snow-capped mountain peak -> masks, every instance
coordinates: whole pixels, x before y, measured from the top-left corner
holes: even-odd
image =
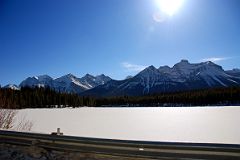
[[[214,68],[219,70],[224,71],[222,67],[210,61],[208,61],[206,62],[200,63],[200,65],[211,68]]]
[[[65,75],[61,77],[54,80],[54,88],[60,91],[65,92],[71,92],[76,93],[81,92],[85,90],[90,89],[89,87],[81,83],[80,81],[75,75],[71,74],[66,74],[68,75]]]
[[[28,78],[21,82],[19,86],[22,87],[32,87],[39,86],[37,85],[41,82],[39,82],[37,77],[28,77]]]
[[[143,70],[149,70],[154,71],[158,70],[152,65],[149,66]]]
[[[240,74],[239,70],[229,71],[224,71],[222,67],[210,61],[206,62],[198,63],[191,63],[187,60],[181,60],[179,63],[175,64],[172,68],[168,66],[162,66],[157,69],[153,66],[149,66],[140,72],[135,76],[131,78],[120,81],[111,81],[105,85],[100,86],[92,89],[83,93],[83,94],[87,95],[102,96],[115,96],[132,95],[130,96],[138,95],[151,94],[167,92],[173,92],[187,90],[199,89],[217,87],[240,86]],[[233,73],[236,74],[233,77]],[[231,71],[231,75],[229,74]]]
[[[173,71],[176,72],[177,72],[181,74],[188,75],[197,67],[197,63],[195,66],[195,64],[191,64],[187,61],[189,60],[180,60],[182,61],[178,63],[173,66]]]
[[[37,79],[40,81],[49,81],[53,80],[53,78],[47,75],[39,75],[41,76],[37,76]]]
[[[111,80],[111,78],[103,74],[99,75],[97,75],[96,78],[96,82],[100,84],[104,84],[109,81]]]
[[[186,64],[184,65],[189,64],[190,64],[188,60],[184,59],[183,59],[177,64]]]
[[[154,74],[158,74],[159,72],[157,68],[156,68],[152,65],[148,67],[143,70],[139,73],[136,75],[145,75]]]
[[[104,78],[109,77],[103,74],[99,74],[101,75],[97,75],[96,78]]]
[[[111,80],[111,78],[107,76],[106,76],[103,74],[99,75],[95,77],[89,74],[86,74],[85,76],[79,79],[82,83],[91,88],[93,88],[99,85],[105,84],[107,82]]]
[[[4,88],[8,88],[14,90],[20,90],[20,89],[17,85],[13,84],[9,84],[3,87]]]
[[[94,76],[90,74],[86,74],[86,75],[79,79],[83,79],[86,80],[90,79],[91,80],[96,78]]]
[[[68,74],[67,74],[59,78],[60,80],[60,78],[63,79],[76,79],[77,77],[71,73],[70,73]]]
[[[74,75],[70,73],[55,79],[47,75],[43,75],[31,77],[29,77],[20,83],[20,87],[27,87],[25,86],[32,87],[48,87],[54,90],[62,92],[75,93],[80,93],[86,90],[96,87],[96,86],[104,84],[110,80],[111,80],[111,78],[107,76],[103,75],[104,74],[95,77],[89,74],[86,74],[84,77],[80,78],[79,78]]]
[[[52,84],[53,79],[50,76],[46,75],[39,75],[41,76],[37,76],[29,77],[23,81],[21,82],[19,86],[22,87],[42,87],[51,86]]]
[[[158,72],[165,73],[170,73],[171,72],[171,68],[169,66],[165,65],[166,66],[160,66],[158,70],[160,71]]]

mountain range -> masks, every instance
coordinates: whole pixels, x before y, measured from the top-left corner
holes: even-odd
[[[102,74],[97,76],[93,76],[89,74],[87,74],[83,77],[82,78],[78,78],[72,74],[68,74],[61,77],[54,79],[51,77],[47,75],[43,75],[31,77],[29,77],[22,81],[19,85],[19,86],[13,84],[9,84],[3,88],[9,88],[14,89],[16,90],[21,88],[22,87],[32,87],[30,88],[39,87],[48,87],[51,89],[62,92],[69,93],[80,93],[86,90],[88,90],[95,87],[99,85],[102,85],[111,80],[111,78]]]
[[[153,65],[146,68],[134,76],[131,76],[123,80],[114,80],[109,77],[102,74],[97,76],[93,76],[87,73],[83,78],[79,78],[71,74],[68,74],[59,78],[54,79],[47,75],[43,75],[39,76],[29,77],[21,82],[19,86],[10,84],[3,88],[19,89],[22,87],[49,87],[57,91],[71,93],[76,93],[80,95],[89,96],[105,97],[108,96],[121,96],[125,95],[132,96],[138,96],[142,95],[160,93],[181,91],[199,89],[204,89],[208,88],[221,87],[240,86],[240,69],[226,70],[226,71],[220,66],[210,61],[198,63],[190,63],[186,60],[182,60],[176,64],[172,67],[166,66],[162,66],[156,69]]]

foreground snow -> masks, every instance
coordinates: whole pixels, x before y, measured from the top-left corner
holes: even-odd
[[[178,108],[87,108],[69,109],[71,108],[59,109],[28,109],[20,110],[18,116],[19,118],[26,114],[28,119],[33,121],[34,125],[32,129],[33,132],[50,133],[57,130],[55,128],[61,128],[61,131],[66,135],[103,138],[123,139],[136,140],[159,141],[169,141],[211,143],[225,143],[240,144],[240,129],[239,125],[240,119],[240,107],[231,107],[198,107],[190,108],[186,107]]]

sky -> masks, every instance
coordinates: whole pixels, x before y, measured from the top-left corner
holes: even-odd
[[[197,63],[210,60],[220,65],[225,69],[240,68],[240,0],[184,0],[180,8],[172,15],[166,14],[155,0],[20,0],[0,0],[0,84],[3,86],[9,83],[19,84],[21,81],[30,76],[47,74],[52,77],[55,78],[71,73],[78,77],[82,77],[87,73],[94,75],[104,74],[109,76],[114,79],[123,79],[129,75],[134,75],[147,66],[153,65],[158,68],[159,66],[168,65],[171,67],[182,59],[187,59],[192,63]]]

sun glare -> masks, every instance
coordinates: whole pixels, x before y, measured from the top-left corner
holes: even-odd
[[[185,0],[155,0],[157,5],[163,13],[164,13],[170,16],[174,15],[177,11],[182,5],[184,1]]]

